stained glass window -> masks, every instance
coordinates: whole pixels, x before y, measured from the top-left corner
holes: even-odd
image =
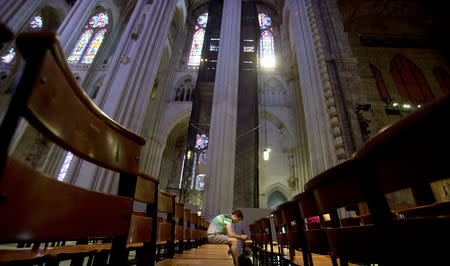
[[[205,28],[207,23],[208,15],[208,13],[204,13],[203,15],[199,16],[199,18],[197,20],[198,25],[203,28]]]
[[[244,52],[254,52],[254,46],[244,46],[243,49]]]
[[[207,162],[207,152],[206,150],[204,151],[200,154],[198,164],[206,164]]]
[[[191,50],[191,52],[188,64],[193,66],[197,66],[200,64],[201,54],[205,32],[203,29],[199,29],[194,35]]]
[[[261,66],[265,68],[273,68],[275,65],[274,51],[273,38],[272,34],[268,31],[264,31],[261,35],[260,47],[261,53],[260,57],[261,59]]]
[[[82,34],[69,57],[68,62],[72,64],[81,63],[83,64],[91,64],[93,61],[105,37],[107,31],[106,27],[110,21],[106,12],[100,12],[93,16],[92,16],[86,26],[87,30]],[[81,62],[80,61],[81,57],[82,58]]]
[[[264,13],[260,13],[258,16],[259,20],[259,24],[261,29],[265,29],[271,26],[272,24],[271,22],[271,18],[265,14]]]
[[[93,31],[90,29],[88,29],[82,34],[74,48],[71,54],[68,59],[68,62],[73,64],[78,62],[86,47],[90,40],[92,35],[93,35]]]
[[[101,12],[101,13],[95,15],[90,19],[89,24],[92,28],[94,28],[101,27],[99,28],[105,27],[108,23],[108,17],[106,13],[105,12]]]
[[[59,174],[57,179],[60,181],[63,181],[67,173],[67,171],[70,165],[71,161],[73,158],[73,154],[70,152],[68,152],[65,159],[62,167]]]
[[[106,31],[106,29],[103,29],[96,34],[87,51],[81,63],[86,64],[91,64],[104,38]]]
[[[14,48],[10,48],[7,54],[1,57],[1,62],[5,64],[9,64],[9,63],[13,62],[16,53]]]
[[[205,32],[204,28],[206,28],[207,21],[208,17],[208,13],[205,13],[198,17],[197,21],[197,25],[195,25],[194,30],[196,31],[193,37],[189,60],[188,61],[188,65],[193,66],[198,66],[200,63],[201,56],[201,52],[203,47],[203,42],[205,34]],[[214,49],[218,49],[215,47],[210,47],[211,52],[212,51],[218,51],[216,50],[211,50]]]
[[[262,68],[275,68],[274,40],[273,35],[273,29],[271,19],[270,17],[263,13],[258,14],[260,28],[262,31],[260,41],[259,58],[260,64]]]
[[[43,24],[43,20],[41,16],[35,16],[30,22],[30,27],[34,29],[42,28]]]
[[[207,147],[208,143],[208,137],[204,134],[197,134],[196,145],[195,143],[195,148],[201,150],[199,149],[203,149]]]
[[[196,189],[199,190],[204,190],[205,186],[206,176],[205,174],[201,174],[197,176]]]

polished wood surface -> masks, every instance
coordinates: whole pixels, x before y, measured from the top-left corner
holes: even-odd
[[[6,242],[15,240],[28,241],[40,241],[60,239],[80,239],[90,237],[99,237],[125,235],[127,234],[132,211],[133,201],[129,198],[100,193],[73,186],[53,179],[9,157],[7,162],[3,177],[0,183],[0,191],[5,192],[6,200],[0,207],[0,242]]]
[[[167,259],[163,261],[157,263],[156,265],[217,265],[233,265],[231,257],[227,254],[228,250],[228,245],[205,244],[195,249],[188,250],[184,250],[183,254],[179,254],[175,255],[173,259]]]

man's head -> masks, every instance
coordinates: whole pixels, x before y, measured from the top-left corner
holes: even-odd
[[[231,215],[232,221],[233,224],[239,223],[238,222],[243,220],[243,214],[241,210],[237,209],[233,211]]]

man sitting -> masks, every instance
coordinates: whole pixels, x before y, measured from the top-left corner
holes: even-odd
[[[230,250],[235,265],[239,266],[238,257],[238,239],[243,241],[247,240],[248,236],[246,235],[237,235],[232,232],[231,223],[235,224],[243,220],[243,215],[241,210],[237,209],[232,212],[231,216],[226,215],[222,214],[217,215],[211,222],[207,231],[208,238],[208,242],[214,244],[230,244]]]

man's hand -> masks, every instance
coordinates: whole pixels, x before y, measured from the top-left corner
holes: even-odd
[[[248,236],[244,234],[245,235],[241,235],[240,238],[242,241],[246,241],[248,238]]]

